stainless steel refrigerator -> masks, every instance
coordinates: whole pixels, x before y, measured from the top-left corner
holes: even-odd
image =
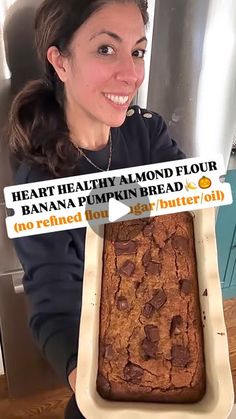
[[[13,247],[12,241],[7,237],[5,225],[6,211],[4,201],[3,188],[12,184],[13,178],[9,160],[9,155],[5,125],[7,121],[9,108],[13,98],[28,80],[38,78],[41,73],[41,68],[38,62],[33,45],[33,21],[36,8],[42,0],[0,0],[0,7],[0,114],[0,319],[1,347],[5,372],[8,383],[9,397],[27,396],[33,393],[58,387],[62,384],[34,343],[27,325],[27,305],[25,295],[23,291],[22,282],[23,271]],[[1,350],[0,352],[0,368],[1,366]],[[0,370],[0,374],[4,371]]]
[[[175,138],[188,157],[208,156],[212,153],[223,153],[226,168],[229,162],[232,146],[236,136],[236,0],[149,0],[150,24],[148,32],[148,39],[151,50],[147,56],[146,69],[146,78],[137,98],[137,103],[161,114],[167,122],[170,134]]]

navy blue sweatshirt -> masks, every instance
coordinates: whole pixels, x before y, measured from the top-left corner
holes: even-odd
[[[79,324],[82,298],[85,228],[80,228],[65,231],[20,238],[14,240],[17,253],[24,270],[23,285],[30,304],[30,313],[29,324],[35,339],[48,360],[57,372],[67,383],[67,378],[72,369],[76,367],[77,357]],[[158,114],[141,109],[137,106],[133,106],[128,112],[124,124],[118,128],[112,128],[112,157],[110,170],[148,164],[181,159],[185,157],[174,141],[170,139],[165,122]],[[33,165],[23,161],[16,174],[16,184],[35,182],[50,179],[54,176],[41,170],[39,166]],[[109,157],[109,143],[104,148],[98,151],[85,151],[87,156],[98,166],[106,168]],[[77,175],[92,173],[98,171],[83,157],[79,162]],[[83,341],[78,343],[83,346]]]

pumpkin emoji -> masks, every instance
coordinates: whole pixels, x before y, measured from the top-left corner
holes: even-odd
[[[210,187],[212,183],[210,179],[207,177],[203,176],[203,178],[202,176],[198,183],[199,187],[203,189],[206,189]]]

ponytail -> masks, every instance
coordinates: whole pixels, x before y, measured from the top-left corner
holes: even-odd
[[[48,82],[41,79],[28,83],[15,98],[12,104],[9,117],[9,127],[8,131],[9,135],[10,149],[12,156],[17,163],[26,160],[36,163],[48,170],[55,176],[63,176],[71,173],[79,158],[79,153],[75,153],[74,147],[69,138],[69,130],[66,121],[63,108],[60,103],[60,98],[55,94],[56,89]]]

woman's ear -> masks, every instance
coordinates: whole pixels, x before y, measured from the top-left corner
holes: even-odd
[[[50,63],[54,68],[59,78],[62,82],[65,82],[66,78],[66,57],[63,56],[60,52],[57,47],[53,46],[52,46],[48,49],[47,54],[47,58]]]

